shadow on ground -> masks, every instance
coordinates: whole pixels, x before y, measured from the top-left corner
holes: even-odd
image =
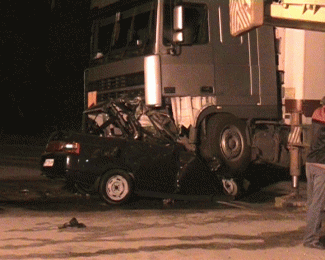
[[[48,180],[40,176],[39,180],[28,181],[24,180],[2,180],[0,184],[0,206],[29,209],[35,211],[46,211],[63,212],[68,211],[77,212],[106,211],[120,209],[132,210],[151,209],[212,209],[231,207],[231,205],[223,205],[215,201],[229,201],[233,200],[224,195],[222,191],[212,196],[208,195],[206,191],[204,196],[200,197],[196,196],[192,197],[190,196],[185,200],[177,200],[169,204],[164,203],[162,198],[134,197],[129,203],[119,206],[109,206],[96,195],[88,196],[73,193],[64,188],[64,183],[58,181]],[[250,189],[238,200],[247,203],[256,204],[267,203],[269,204],[274,203],[275,197],[286,195],[290,193],[290,176],[288,171],[274,167],[263,165],[257,165],[249,169],[247,173],[247,178],[251,184]],[[201,189],[205,189],[204,183],[201,183]],[[198,187],[196,187],[196,192],[199,192]]]

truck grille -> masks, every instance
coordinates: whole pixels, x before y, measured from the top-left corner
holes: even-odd
[[[142,71],[141,73],[137,73],[126,75],[115,77],[103,79],[91,82],[88,83],[88,91],[99,91],[112,90],[116,90],[122,88],[132,87],[135,86],[144,85],[144,74]]]
[[[87,83],[87,92],[97,91],[97,101],[100,102],[107,100],[109,98],[118,98],[124,96],[132,97],[139,96],[144,96],[144,72],[137,73],[129,74],[116,77],[107,78]]]

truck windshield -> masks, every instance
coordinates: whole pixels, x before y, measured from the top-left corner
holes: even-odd
[[[114,60],[147,54],[152,52],[155,40],[155,31],[156,9],[157,4],[156,1],[147,1],[143,4],[119,11],[114,14],[107,15],[96,20],[93,25],[92,48],[92,59],[97,59]]]

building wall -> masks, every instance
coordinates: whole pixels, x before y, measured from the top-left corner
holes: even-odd
[[[310,124],[310,117],[314,109],[319,105],[319,101],[325,94],[325,33],[313,31],[294,29],[285,29],[281,28],[279,34],[281,38],[280,50],[279,69],[284,71],[283,100],[283,104],[288,104],[288,99],[292,105],[302,101],[303,107],[303,123]],[[288,114],[288,111],[284,110],[284,114]]]

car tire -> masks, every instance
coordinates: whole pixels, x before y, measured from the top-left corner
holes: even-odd
[[[119,205],[124,203],[128,201],[132,195],[133,189],[133,183],[132,179],[129,174],[125,171],[121,169],[115,169],[111,170],[102,176],[99,187],[99,192],[103,200],[107,203],[111,205]]]
[[[236,180],[232,178],[230,179],[222,179],[223,189],[224,194],[231,197],[236,198],[240,195],[242,191],[241,188],[240,181]]]

